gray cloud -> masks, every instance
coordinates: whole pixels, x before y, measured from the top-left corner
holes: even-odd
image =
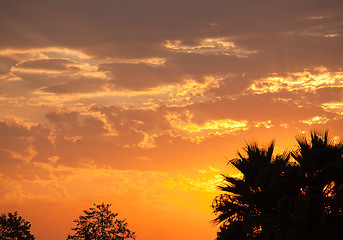
[[[320,103],[319,104],[325,103],[336,102],[341,102],[343,98],[343,88],[341,87],[325,87],[327,88],[323,88],[316,90],[316,94],[314,99],[312,97],[313,101],[315,99],[316,100]]]
[[[32,69],[43,70],[47,70],[62,71],[79,70],[79,68],[69,65],[74,65],[75,63],[65,59],[35,59],[37,60],[32,60],[24,61],[16,65],[16,67],[21,68]]]
[[[46,116],[49,121],[55,125],[56,131],[62,134],[62,137],[69,136],[78,136],[82,137],[89,136],[98,136],[107,132],[104,128],[104,123],[94,117],[90,116],[82,116],[77,112],[49,112]]]
[[[11,57],[0,56],[0,74],[4,74],[8,72],[9,72],[10,68],[14,66],[17,62],[15,59],[9,58]]]
[[[159,57],[168,59],[166,66],[156,68],[142,64],[110,64],[100,65],[100,69],[105,69],[113,73],[115,89],[143,90],[164,84],[180,82],[180,76],[187,74],[201,81],[204,75],[233,73],[240,75],[245,73],[247,77],[241,79],[239,85],[247,85],[249,81],[271,72],[279,72],[300,71],[308,67],[322,65],[333,71],[342,66],[343,54],[341,44],[343,35],[342,26],[343,15],[340,10],[343,4],[340,0],[324,1],[316,0],[263,2],[249,1],[173,1],[173,3],[152,0],[142,2],[100,1],[96,4],[92,1],[83,1],[79,3],[67,1],[29,1],[14,1],[2,3],[0,31],[2,35],[1,48],[32,48],[55,47],[78,49],[96,58],[129,58]],[[169,40],[178,40],[189,46],[195,46],[207,38],[225,38],[235,43],[235,47],[257,52],[243,59],[234,56],[201,54],[176,52],[163,46]],[[53,60],[37,60],[20,64],[22,66],[38,66],[45,69],[71,70],[67,60],[57,59]],[[74,85],[79,84],[78,80],[45,86],[44,91],[59,93],[77,92]],[[86,83],[79,92],[88,92],[96,83]],[[230,83],[226,82],[223,87]]]
[[[80,4],[68,1],[49,2],[43,1],[31,1],[29,5],[24,1],[10,1],[2,4],[3,18],[7,24],[2,26],[3,31],[8,33],[2,42],[4,46],[43,45],[61,45],[70,47],[83,48],[100,44],[107,49],[126,42],[133,44],[141,42],[148,46],[150,42],[155,45],[167,40],[179,39],[180,40],[193,41],[201,38],[231,36],[240,44],[241,42],[253,46],[255,41],[263,35],[273,36],[277,33],[293,31],[301,32],[315,26],[320,22],[332,26],[333,30],[337,30],[332,23],[339,23],[342,5],[341,1],[283,1],[275,3],[268,1],[257,2],[253,1],[218,1],[214,3],[210,1],[185,1],[162,2],[154,0],[150,1],[121,2],[115,1],[100,1],[96,4],[92,1],[84,1]],[[310,17],[321,17],[329,17],[321,21],[309,20]],[[16,38],[22,34],[26,34],[24,39]],[[267,42],[273,39],[263,38]]]
[[[166,68],[162,66],[152,66],[142,63],[133,64],[127,63],[113,63],[111,64],[104,64],[100,65],[99,70],[102,71],[109,71],[112,76],[115,90],[116,89],[145,90],[146,89],[159,86],[160,84],[164,84],[169,83],[169,84],[174,83],[180,80],[173,72]]]
[[[209,119],[224,119],[229,118],[235,120],[247,120],[253,122],[258,122],[271,120],[276,121],[279,123],[286,122],[295,122],[306,119],[327,114],[321,107],[316,104],[312,104],[308,99],[302,99],[303,93],[301,91],[297,93],[275,93],[270,94],[270,93],[258,95],[248,95],[242,96],[232,99],[226,98],[215,101],[205,102],[197,104],[187,107],[194,116],[193,121],[198,123],[202,123]]]
[[[70,77],[69,79],[65,77],[63,78],[52,78],[51,80],[55,82],[41,88],[42,91],[51,93],[60,94],[84,93],[93,93],[99,91],[104,90],[105,86],[108,85],[107,81],[98,78],[86,77],[78,76],[80,77]]]
[[[162,132],[170,129],[170,124],[165,117],[167,113],[167,107],[162,106],[154,110],[148,109],[125,109],[114,107],[93,107],[92,110],[105,114],[108,122],[117,130],[119,134],[125,134],[129,127],[140,131],[147,132],[151,131],[158,132]]]

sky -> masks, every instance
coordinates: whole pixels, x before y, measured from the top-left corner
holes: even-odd
[[[54,0],[1,0],[0,6],[0,213],[16,211],[32,224],[31,232],[40,240],[54,240],[65,239],[75,225],[72,221],[81,215],[82,211],[102,202],[112,204],[111,209],[121,219],[125,218],[139,240],[207,240],[215,238],[217,229],[210,221],[215,218],[210,207],[214,197],[220,193],[216,187],[222,183],[221,173],[240,176],[228,163],[246,143],[256,141],[262,146],[276,140],[276,153],[297,148],[295,137],[304,134],[308,137],[311,130],[328,131],[333,140],[339,140],[343,134],[343,0],[244,0],[240,1],[228,0]]]

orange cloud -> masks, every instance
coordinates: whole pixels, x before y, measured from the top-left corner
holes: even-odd
[[[257,80],[251,85],[250,90],[256,93],[277,92],[283,90],[291,91],[298,90],[311,91],[326,87],[343,87],[343,73],[339,71],[340,72],[330,72],[324,67],[318,67],[311,70],[305,70],[304,72],[288,73],[286,77],[274,75],[265,79]]]
[[[183,44],[181,40],[173,41],[167,40],[165,44],[165,48],[171,49],[178,52],[186,53],[191,54],[189,53],[196,54],[205,54],[224,55],[240,57],[246,57],[257,52],[256,50],[250,51],[252,50],[241,49],[236,46],[235,43],[224,38],[209,38],[200,40],[198,45],[189,45]]]

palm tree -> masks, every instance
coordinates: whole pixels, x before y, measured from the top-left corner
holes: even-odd
[[[298,188],[299,190],[298,199],[302,204],[294,207],[294,211],[297,212],[296,225],[302,226],[301,231],[302,239],[343,239],[343,190],[342,186],[343,182],[343,145],[342,141],[336,143],[329,139],[327,130],[323,135],[312,131],[310,141],[303,136],[297,137],[298,149],[291,153],[298,165]]]
[[[212,206],[214,212],[217,216],[213,222],[221,225],[217,235],[217,240],[244,239],[257,239],[270,240],[274,239],[295,240],[334,240],[343,239],[343,142],[335,143],[328,138],[328,132],[321,134],[312,131],[310,140],[303,136],[297,137],[298,148],[290,153],[286,153],[273,157],[274,141],[266,148],[260,148],[255,144],[248,144],[244,149],[245,155],[238,153],[238,157],[228,162],[243,174],[241,179],[224,175],[224,184],[219,187],[224,193],[217,196],[214,200]]]
[[[244,149],[245,156],[238,152],[238,157],[229,161],[244,177],[240,178],[232,177],[227,175],[223,175],[224,179],[223,185],[218,187],[225,192],[217,196],[214,200],[212,206],[214,213],[218,216],[214,219],[214,223],[220,224],[220,229],[217,236],[217,240],[228,239],[276,239],[280,236],[277,221],[278,202],[282,196],[286,188],[287,184],[283,184],[285,171],[291,166],[289,161],[290,155],[286,153],[273,157],[274,141],[266,148],[259,148],[256,143],[246,145]]]

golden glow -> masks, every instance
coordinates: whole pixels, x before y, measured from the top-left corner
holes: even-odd
[[[313,17],[308,18],[310,19],[317,20],[323,19],[326,17],[322,16],[315,16]]]
[[[312,119],[304,120],[303,119],[303,123],[305,123],[309,125],[318,124],[324,124],[330,119],[328,119],[325,117],[315,116],[317,117],[310,118]]]
[[[23,161],[24,163],[28,163],[31,162],[32,158],[36,156],[37,154],[37,152],[35,148],[31,145],[26,148],[25,147],[24,153],[21,153],[7,149],[2,149],[0,148],[1,151],[7,152],[11,155],[13,159],[17,159]]]
[[[68,141],[71,141],[72,143],[76,143],[76,142],[81,140],[82,138],[82,136],[65,136],[64,139]]]
[[[306,91],[310,91],[318,89],[324,87],[343,87],[343,72],[330,72],[324,67],[318,67],[311,70],[305,70],[304,72],[290,73],[285,77],[277,76],[277,74],[272,74],[276,76],[273,76],[256,81],[250,86],[250,90],[256,93],[261,94],[268,92],[276,92],[285,89],[289,91],[297,90],[302,89]]]
[[[148,90],[138,91],[117,90],[108,87],[108,77],[106,72],[97,71],[94,66],[84,63],[77,65],[80,71],[76,72],[67,72],[49,71],[37,69],[19,69],[29,73],[41,74],[42,79],[48,76],[52,77],[62,75],[65,77],[76,78],[79,76],[94,77],[94,82],[98,81],[98,84],[93,83],[95,86],[103,84],[103,88],[96,91],[88,92],[84,93],[80,92],[62,93],[57,94],[45,92],[45,86],[35,90],[31,99],[24,103],[32,106],[41,105],[56,107],[60,108],[65,107],[71,110],[73,108],[78,111],[83,107],[79,104],[72,105],[67,103],[83,101],[92,101],[101,102],[104,104],[116,104],[123,107],[129,107],[134,105],[138,108],[143,108],[152,109],[157,107],[159,102],[163,100],[167,106],[183,106],[206,99],[205,93],[212,89],[219,88],[220,84],[226,76],[205,76],[203,82],[198,82],[192,79],[185,79],[179,83],[164,85],[152,88]],[[23,80],[14,75],[15,78],[10,78],[17,81]],[[100,80],[104,80],[104,82],[99,82]],[[18,72],[18,68],[14,69]],[[82,80],[78,83],[82,84]]]
[[[172,189],[182,189],[183,191],[190,192],[195,191],[210,192],[218,194],[220,193],[219,189],[216,187],[218,186],[223,182],[223,178],[221,174],[218,173],[222,170],[220,170],[215,168],[209,165],[208,169],[202,169],[197,171],[202,175],[199,177],[190,177],[179,175],[176,178],[168,180],[165,184],[166,184],[167,188]]]
[[[327,111],[332,112],[334,112],[338,114],[343,115],[343,103],[341,102],[333,102],[329,103],[325,103],[321,105],[323,106],[320,106]]]
[[[17,73],[23,73],[40,74],[44,74],[48,75],[49,74],[54,75],[59,74],[62,72],[60,71],[53,70],[39,69],[34,69],[18,68],[12,68],[12,70],[10,71]]]
[[[191,133],[198,132],[200,132],[204,130],[214,130],[233,129],[237,130],[238,129],[242,129],[246,126],[247,122],[245,121],[236,121],[229,119],[226,119],[222,120],[215,120],[209,121],[201,125],[191,123],[181,127],[181,130],[187,131]]]
[[[165,48],[171,49],[178,52],[198,54],[204,54],[225,55],[233,55],[239,57],[247,57],[252,54],[257,53],[256,49],[251,51],[252,50],[241,49],[236,46],[233,42],[227,39],[223,38],[208,38],[200,41],[199,45],[183,45],[180,40],[172,41],[168,40],[165,44]]]
[[[47,59],[52,57],[52,58],[56,57],[68,59],[76,59],[81,60],[90,59],[91,57],[85,54],[80,51],[72,49],[56,47],[50,47],[46,48],[42,48],[22,49],[13,49],[15,48],[1,49],[0,51],[0,55],[12,57],[19,60],[36,59]]]
[[[247,121],[243,120],[244,121],[235,121],[231,119],[211,120],[204,122],[206,123],[200,124],[192,123],[193,115],[189,111],[185,111],[182,115],[173,113],[169,113],[166,117],[174,129],[183,132],[183,138],[191,140],[193,142],[197,142],[199,143],[203,141],[208,137],[213,136],[217,136],[230,134],[237,131],[242,131],[247,130]]]
[[[269,120],[265,122],[260,122],[256,124],[255,123],[255,127],[262,127],[263,126],[268,129],[272,127],[273,127],[273,125],[271,121]]]
[[[160,88],[160,92],[167,92],[168,96],[167,102],[169,106],[184,106],[197,101],[197,98],[206,99],[204,93],[209,90],[219,88],[220,82],[224,80],[224,77],[205,76],[205,82],[201,83],[191,79],[186,79],[185,83],[174,85],[170,85],[165,88]]]
[[[84,63],[88,66],[94,66],[101,63],[142,63],[154,65],[164,65],[167,59],[158,57],[146,58],[124,59],[126,58],[108,58],[100,59],[86,54],[81,51],[67,48],[51,47],[46,48],[24,49],[0,49],[0,55],[9,57],[14,58],[20,61],[43,59],[62,59],[69,60],[73,62],[77,62],[80,64]]]
[[[336,37],[339,35],[337,34],[327,34],[322,37],[328,38],[331,38]]]
[[[154,57],[156,58],[149,58],[131,59],[111,59],[111,62],[109,63],[129,63],[134,64],[143,63],[154,66],[161,66],[165,65],[166,61],[166,58],[160,58]]]
[[[144,137],[143,141],[138,144],[139,147],[147,149],[152,148],[154,148],[156,145],[154,139],[154,138],[158,136],[157,134],[150,135],[147,133],[142,133],[144,134]]]

